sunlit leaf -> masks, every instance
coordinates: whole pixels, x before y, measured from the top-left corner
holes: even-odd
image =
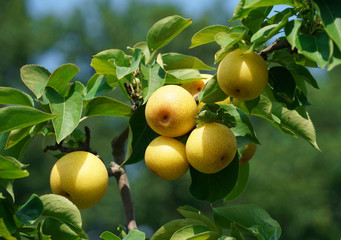
[[[23,170],[29,165],[25,165],[21,163],[16,159],[12,157],[8,156],[4,156],[0,155],[0,178],[9,179],[13,179],[22,178],[28,176],[29,174],[27,170]]]
[[[33,107],[34,105],[33,100],[31,96],[21,91],[14,88],[6,87],[0,87],[0,104],[9,105],[19,105]]]
[[[5,108],[0,108],[0,122],[2,123],[0,126],[0,133],[1,133],[17,129],[28,127],[54,118],[56,116],[51,114],[43,112],[34,108],[28,107],[3,107]]]
[[[180,16],[174,15],[175,16],[170,16],[162,19],[158,21],[152,26],[148,32],[147,37],[147,42],[150,52],[153,52],[163,47],[169,43],[172,40],[180,33],[192,23],[192,19],[186,19]]]
[[[79,71],[79,69],[76,65],[69,63],[68,64],[64,64],[59,67],[53,71],[49,78],[47,85],[48,86],[54,88],[59,94],[64,95],[66,88],[67,85],[74,77]]]
[[[128,105],[112,98],[104,96],[100,96],[92,99],[88,101],[85,108],[84,115],[89,117],[92,116],[110,116],[125,117],[129,117],[131,114],[131,107]]]
[[[162,86],[165,82],[165,74],[166,74],[163,68],[157,63],[156,63],[151,66],[146,66],[142,64],[140,66],[140,70],[143,77],[143,79],[141,83],[142,85],[143,93],[144,103],[146,103],[153,92]]]
[[[229,27],[222,25],[212,25],[202,29],[193,35],[192,39],[191,40],[191,44],[190,48],[192,48],[205,44],[215,41],[215,35],[220,32],[223,32],[228,33],[230,29]]]
[[[199,59],[193,56],[176,53],[165,53],[167,54],[162,54],[162,58],[165,68],[165,70],[184,69],[189,69],[208,70],[212,70],[216,69],[207,65]]]
[[[294,20],[288,22],[285,27],[285,31],[286,37],[292,48],[293,50],[296,46],[296,37],[297,39],[299,34],[299,30],[301,27],[302,23],[303,22],[298,19],[294,19]]]
[[[20,75],[22,80],[27,87],[35,94],[37,98],[40,98],[43,94],[46,84],[47,84],[50,73],[48,70],[41,66],[35,65],[24,65],[20,70]]]
[[[59,143],[73,131],[77,127],[82,114],[83,102],[81,95],[77,92],[73,92],[71,96],[64,98],[53,89],[48,87],[46,90],[46,96],[49,102],[50,109],[53,114],[57,115],[52,121],[55,132],[56,137],[56,141]]]
[[[233,189],[224,199],[225,202],[234,200],[235,199],[241,195],[244,191],[247,185],[249,178],[249,163],[246,163],[239,167],[238,178],[235,186]]]
[[[114,234],[108,231],[106,231],[102,233],[100,237],[101,239],[108,240],[121,240],[121,238],[120,238]]]

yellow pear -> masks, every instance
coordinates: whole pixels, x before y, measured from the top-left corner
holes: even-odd
[[[175,85],[166,85],[156,90],[150,97],[146,105],[145,114],[146,120],[149,126],[157,133],[164,136],[172,137],[176,137],[181,136],[187,133],[195,126],[195,122],[194,118],[197,113],[197,105],[192,95],[182,87]]]
[[[205,85],[205,81],[203,80],[196,80],[196,81],[185,83],[180,86],[183,87],[185,89],[193,96],[197,95],[202,90]]]
[[[171,137],[159,136],[152,141],[148,146],[145,152],[145,162],[148,168],[157,176],[163,179],[168,180],[175,180],[179,178],[185,174],[189,168],[189,164],[186,157],[185,145],[179,141]]]
[[[242,165],[249,161],[254,155],[256,151],[257,147],[257,144],[256,144],[252,142],[248,144],[245,147],[243,153],[242,151],[242,155],[240,159],[239,158],[240,165]]]
[[[61,195],[68,198],[72,202],[80,209],[88,208],[94,205],[100,201],[106,192],[108,184],[108,173],[106,168],[102,161],[98,157],[91,153],[83,151],[75,151],[65,155],[56,162],[52,169],[50,176],[50,184],[52,192],[55,194]]]
[[[232,131],[226,126],[222,124],[218,123],[206,123],[194,129],[189,136],[186,143],[186,153],[187,159],[191,166],[200,172],[208,174],[216,173],[223,169],[228,165],[229,165],[234,158],[237,148],[237,142],[235,137]]]
[[[242,100],[250,100],[255,98],[259,96],[264,90],[268,82],[268,70],[265,61],[256,53],[241,49],[237,49],[228,53],[219,64],[217,72],[217,77],[218,83],[220,87],[225,93],[234,98]]]

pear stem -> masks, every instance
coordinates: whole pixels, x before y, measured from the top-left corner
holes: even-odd
[[[125,222],[126,227],[128,232],[133,229],[137,229],[137,225],[136,223],[135,216],[134,205],[130,189],[129,181],[124,167],[120,165],[124,162],[125,154],[125,145],[128,135],[129,130],[127,127],[119,136],[112,141],[112,153],[116,162],[112,161],[108,170],[109,176],[114,176],[117,182],[119,189],[121,197],[124,210]]]

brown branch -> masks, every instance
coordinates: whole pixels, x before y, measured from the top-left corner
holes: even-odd
[[[296,50],[297,49],[292,50],[292,46],[290,44],[286,39],[282,41],[279,38],[275,40],[274,43],[273,43],[266,48],[262,50],[262,51],[258,53],[264,60],[267,60],[267,56],[271,53],[277,50],[284,49],[286,48],[290,50],[291,51],[295,52]]]
[[[93,153],[95,155],[97,155],[97,152],[90,149],[90,130],[89,128],[85,126],[85,132],[86,138],[84,142],[79,141],[78,143],[78,147],[75,148],[62,146],[64,141],[62,141],[59,143],[56,142],[55,145],[50,146],[46,146],[43,151],[46,152],[50,150],[53,151],[58,151],[58,150],[64,153],[68,153],[76,151],[85,151]]]
[[[111,162],[108,170],[109,176],[114,176],[117,182],[121,196],[122,201],[124,210],[125,222],[128,232],[132,229],[137,229],[137,225],[135,219],[134,203],[131,194],[130,187],[128,177],[126,173],[125,168],[120,166],[124,162],[125,152],[125,145],[128,135],[129,130],[127,127],[120,135],[120,136],[112,141],[112,149],[113,149],[112,153],[116,162]]]

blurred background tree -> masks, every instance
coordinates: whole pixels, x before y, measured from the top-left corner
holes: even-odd
[[[26,64],[39,64],[52,71],[61,64],[71,62],[79,66],[80,72],[75,78],[80,81],[88,79],[94,72],[90,66],[91,56],[105,49],[116,48],[126,51],[126,47],[145,40],[147,32],[154,22],[166,16],[177,14],[187,17],[195,16],[192,26],[175,39],[164,51],[178,52],[196,56],[213,67],[214,53],[219,47],[211,44],[189,50],[191,36],[200,29],[211,24],[227,24],[235,6],[231,6],[227,12],[225,0],[211,1],[211,6],[198,14],[185,10],[202,1],[183,4],[183,9],[172,2],[127,0],[123,2],[114,2],[107,0],[79,2],[77,7],[68,8],[61,14],[46,13],[42,14],[32,13],[33,0],[0,0],[0,85],[20,88],[28,93],[20,80],[19,68]],[[312,70],[320,86],[320,90],[311,89],[310,101],[312,105],[309,109],[317,131],[318,141],[322,152],[316,151],[304,141],[281,134],[263,119],[254,119],[255,129],[261,143],[255,156],[250,163],[251,172],[249,184],[242,196],[231,203],[255,203],[266,209],[282,225],[283,239],[327,240],[338,239],[341,235],[341,163],[340,159],[341,151],[339,144],[341,140],[341,114],[339,110],[341,84],[339,80],[341,69],[337,68],[328,74],[324,71]],[[188,189],[190,182],[188,175],[174,182],[166,182],[149,173],[143,162],[127,168],[135,204],[137,222],[142,231],[150,235],[161,225],[180,216],[176,212],[177,206],[189,204],[206,212],[208,204],[194,199],[189,193]],[[49,153],[43,153],[42,148],[48,144],[53,144],[51,139],[37,138],[29,146],[29,150],[23,157],[23,163],[29,163],[29,180],[17,180],[15,187],[18,203],[24,203],[32,193],[42,194],[50,193],[49,182],[49,172],[56,159]],[[91,239],[98,239],[101,232],[114,229],[124,222],[120,198],[114,179],[110,179],[109,189],[101,203],[90,209],[82,210],[83,224]],[[86,120],[83,124],[91,127],[92,141],[92,148],[97,150],[106,163],[112,160],[110,143],[127,125],[127,119],[102,117]],[[42,6],[48,2],[38,1]]]

